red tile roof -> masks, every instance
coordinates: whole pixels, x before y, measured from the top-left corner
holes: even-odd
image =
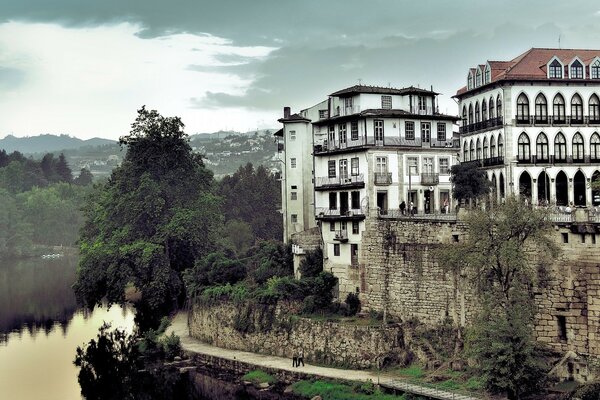
[[[533,48],[509,61],[487,61],[491,68],[491,81],[492,83],[504,80],[548,80],[546,67],[550,60],[556,56],[567,67],[577,56],[587,67],[593,59],[600,56],[600,50],[570,49]],[[457,97],[469,91],[464,87],[457,91]],[[589,79],[588,72],[586,67],[586,78]],[[474,67],[469,70],[473,71]]]

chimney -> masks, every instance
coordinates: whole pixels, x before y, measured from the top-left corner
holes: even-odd
[[[284,112],[284,118],[289,118],[291,114],[291,110],[290,107],[284,107],[283,114]]]

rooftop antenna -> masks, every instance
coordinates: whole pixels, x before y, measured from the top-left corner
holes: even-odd
[[[560,50],[561,48],[561,34],[559,34],[558,39],[558,46]]]
[[[358,85],[361,86],[362,84],[362,79],[360,78],[358,78]]]

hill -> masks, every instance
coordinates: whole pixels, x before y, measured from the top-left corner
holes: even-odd
[[[100,138],[95,138],[84,140],[66,135],[59,135],[43,134],[38,136],[24,137],[20,138],[9,135],[0,140],[0,149],[4,149],[9,153],[16,151],[26,154],[57,152],[62,150],[77,149],[84,147],[92,147],[110,144],[115,144],[116,142],[112,140]]]

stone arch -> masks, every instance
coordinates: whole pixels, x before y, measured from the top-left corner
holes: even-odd
[[[499,175],[499,193],[501,198],[504,198],[505,196],[505,183],[504,176],[502,172],[500,172]]]
[[[538,204],[542,205],[550,203],[550,179],[544,169],[539,175],[537,181],[538,200]]]
[[[586,206],[586,178],[584,174],[580,169],[575,174],[573,180],[574,201],[576,206]]]
[[[523,171],[519,178],[519,194],[522,199],[528,201],[531,205],[532,197],[532,179],[530,175],[527,171]]]
[[[561,169],[556,176],[555,181],[556,204],[560,206],[568,205],[568,180],[566,174]]]
[[[599,206],[600,204],[600,189],[592,189],[592,205],[595,206]],[[596,169],[592,175],[591,181],[593,182],[597,182],[597,184],[600,184],[600,171],[597,170]]]

